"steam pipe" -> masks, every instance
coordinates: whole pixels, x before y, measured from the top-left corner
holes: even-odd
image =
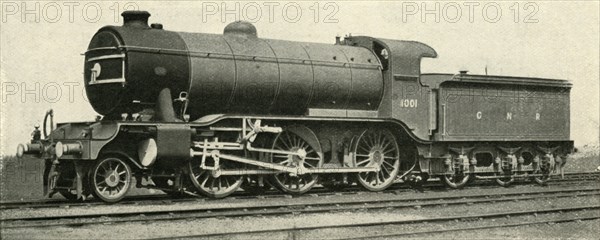
[[[156,113],[157,121],[172,122],[181,122],[182,120],[176,117],[176,114],[173,107],[173,102],[170,88],[163,88],[160,92],[158,96],[156,107]]]

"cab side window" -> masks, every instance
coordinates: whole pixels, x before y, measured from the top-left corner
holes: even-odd
[[[382,45],[377,43],[373,43],[373,50],[379,59],[382,65],[382,70],[384,71],[388,69],[389,59],[389,53],[387,49],[383,46]]]

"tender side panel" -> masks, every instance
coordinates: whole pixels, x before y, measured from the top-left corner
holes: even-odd
[[[439,104],[439,121],[442,125],[441,139],[446,140],[543,140],[547,141],[556,140],[569,140],[569,88],[514,85],[502,85],[448,82],[441,85]]]

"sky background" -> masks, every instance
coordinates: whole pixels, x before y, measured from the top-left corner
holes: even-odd
[[[56,122],[93,120],[96,114],[87,101],[83,84],[83,53],[95,32],[104,25],[122,25],[122,20],[119,15],[125,7],[150,11],[150,23],[161,22],[167,30],[191,32],[220,33],[227,24],[237,19],[253,21],[260,37],[298,41],[334,43],[336,35],[366,35],[385,38],[420,41],[432,46],[440,56],[435,59],[425,59],[422,64],[422,72],[456,73],[463,68],[474,74],[484,74],[487,65],[488,74],[566,79],[573,83],[571,94],[571,136],[577,146],[599,143],[599,42],[599,1],[522,2],[508,1],[486,2],[447,2],[413,1],[393,2],[341,1],[317,1],[277,2],[230,2],[212,1],[196,2],[136,1],[116,3],[112,1],[69,2],[51,1],[2,1],[0,29],[0,59],[1,101],[0,154],[14,154],[17,144],[28,141],[34,124],[42,122],[45,111],[53,107]]]

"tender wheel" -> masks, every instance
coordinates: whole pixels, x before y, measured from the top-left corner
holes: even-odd
[[[399,147],[395,137],[389,131],[371,129],[363,132],[357,141],[354,150],[354,162],[356,167],[378,167],[381,169],[376,172],[363,172],[357,174],[357,180],[360,185],[371,191],[382,191],[391,185],[399,172],[400,162],[399,155],[400,157]]]
[[[323,161],[320,146],[315,134],[308,128],[301,126],[293,126],[287,128],[275,138],[272,149],[280,151],[286,151],[295,152],[302,149],[306,154],[303,162],[300,157],[295,155],[279,154],[270,154],[271,162],[291,167],[295,167],[301,164],[307,169],[322,167]],[[318,174],[305,174],[298,176],[292,176],[288,173],[281,173],[273,176],[271,182],[279,190],[287,193],[296,194],[301,194],[310,190],[318,181]]]
[[[538,176],[534,177],[534,181],[538,184],[543,186],[547,185],[547,184],[550,179],[550,174],[548,173],[534,172],[534,174],[543,174],[542,176]]]
[[[532,173],[535,174],[540,174],[543,176],[536,176],[533,178],[535,182],[539,184],[540,185],[547,185],[547,183],[550,179],[551,168],[552,168],[550,163],[548,159],[544,159],[539,163],[539,167]]]
[[[223,198],[228,196],[235,192],[239,188],[243,181],[243,176],[227,175],[213,176],[213,171],[200,168],[201,164],[201,159],[195,158],[188,163],[189,171],[189,176],[192,183],[197,191],[206,196],[213,198]],[[221,168],[227,169],[227,162],[219,164]],[[211,158],[207,157],[206,161],[208,162]],[[213,166],[212,164],[208,164],[206,165]]]
[[[510,174],[508,175],[497,174],[496,175],[496,176],[500,177],[495,179],[496,183],[500,185],[500,186],[507,187],[511,185],[514,181],[514,176],[513,178]]]
[[[122,160],[118,158],[110,157],[101,160],[97,162],[92,171],[91,179],[91,183],[93,190],[93,195],[106,202],[112,203],[120,201],[124,197],[125,197],[131,185],[131,179],[132,175],[130,167]]]
[[[444,174],[442,178],[444,184],[449,187],[455,189],[459,189],[465,187],[469,182],[471,178],[471,174],[465,174],[464,172],[460,171],[461,172],[456,172],[449,174]]]

